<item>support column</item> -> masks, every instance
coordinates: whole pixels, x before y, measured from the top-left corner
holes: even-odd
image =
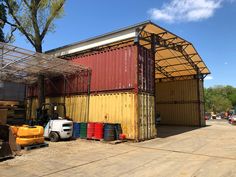
[[[44,102],[45,104],[45,88],[44,79],[45,79],[44,75],[39,75],[38,78],[38,97],[39,105],[37,106],[41,107]]]

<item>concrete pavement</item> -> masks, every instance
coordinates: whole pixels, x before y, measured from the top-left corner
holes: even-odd
[[[101,142],[94,141],[80,140],[66,142],[50,143],[50,147],[31,151],[24,153],[24,155],[11,160],[0,162],[0,177],[29,177],[33,176],[37,177],[42,176],[56,177],[79,176],[132,176],[188,177],[193,177],[198,176],[205,177],[230,177],[236,176],[236,126],[231,126],[225,121],[216,120],[216,121],[207,121],[208,127],[198,129],[187,127],[171,127],[163,126],[159,127],[159,138],[139,143],[127,143],[115,145],[105,144]]]

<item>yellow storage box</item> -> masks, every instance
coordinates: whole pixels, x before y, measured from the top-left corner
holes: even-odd
[[[31,145],[36,144],[40,144],[44,143],[44,137],[38,137],[24,138],[17,137],[16,139],[16,143],[21,146],[22,146],[22,147]]]
[[[44,131],[44,130],[42,126],[31,126],[26,125],[19,127],[17,133],[17,137],[24,138],[29,138],[37,136],[41,137],[42,135],[43,137]]]

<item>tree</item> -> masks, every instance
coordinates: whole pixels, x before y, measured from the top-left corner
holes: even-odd
[[[4,21],[6,20],[6,11],[4,6],[1,2],[0,7],[0,19],[4,19],[5,20],[0,20],[0,42],[5,42],[5,39],[3,29],[5,25]]]
[[[221,112],[226,111],[230,109],[234,106],[236,105],[236,88],[235,88],[231,86],[214,86],[216,87],[211,87],[204,90],[205,96],[205,105],[206,111],[211,112]]]
[[[63,15],[64,9],[64,5],[67,0],[1,0],[7,10],[8,14],[10,20],[6,19],[0,17],[3,22],[20,31],[21,34],[26,37],[27,41],[29,41],[36,51],[42,53],[43,49],[42,47],[43,41],[47,33],[53,31],[55,27],[53,21],[59,18]],[[44,76],[42,75],[38,77],[39,94],[38,92],[39,100],[39,105],[40,107],[45,100],[44,91]]]
[[[212,102],[213,104],[212,109],[213,107],[212,111],[215,112],[223,112],[227,111],[227,110],[232,108],[232,104],[231,104],[230,100],[220,95],[214,95],[212,98]]]

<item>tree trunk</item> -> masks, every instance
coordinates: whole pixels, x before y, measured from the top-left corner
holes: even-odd
[[[41,107],[44,102],[45,104],[45,83],[44,85],[45,76],[43,75],[39,75],[38,78],[38,106]],[[35,47],[36,51],[37,52],[42,53],[42,45],[40,41],[38,45],[37,43]]]

